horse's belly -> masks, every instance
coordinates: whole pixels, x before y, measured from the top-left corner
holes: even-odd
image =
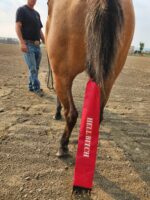
[[[75,1],[70,1],[70,3],[66,3],[66,1],[60,4],[56,3],[56,5],[54,2],[51,18],[50,26],[47,39],[47,47],[50,60],[52,66],[55,73],[59,73],[60,70],[63,71],[63,70],[68,72],[77,74],[83,71],[85,67],[85,56],[86,52],[85,43],[85,22],[86,8],[85,1],[79,4],[77,0],[73,0]]]

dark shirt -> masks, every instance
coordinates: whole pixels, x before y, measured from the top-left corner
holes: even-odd
[[[39,40],[40,42],[40,31],[42,27],[43,27],[41,22],[39,13],[33,9],[30,8],[26,5],[17,9],[16,16],[16,22],[21,22],[22,24],[22,30],[21,28],[22,35],[24,40],[30,40],[34,41]]]

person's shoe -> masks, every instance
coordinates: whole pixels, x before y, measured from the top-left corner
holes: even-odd
[[[41,97],[45,96],[44,95],[43,91],[44,90],[40,89],[32,92],[34,92],[34,93]]]
[[[29,88],[29,92],[33,92],[35,91],[31,88]]]

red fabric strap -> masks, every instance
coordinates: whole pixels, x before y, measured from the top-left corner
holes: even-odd
[[[94,82],[90,80],[89,80],[87,84],[85,94],[83,107],[82,111],[82,115],[80,127],[80,131],[78,143],[78,147],[76,156],[76,160],[73,185],[75,187],[80,187],[88,189],[91,189],[93,184],[93,179],[94,175],[96,158],[98,142],[99,132],[100,112],[100,87]]]

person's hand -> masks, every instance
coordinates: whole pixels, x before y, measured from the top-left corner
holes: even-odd
[[[26,53],[28,51],[27,46],[25,43],[21,43],[20,46],[22,47],[20,47],[22,52]]]

